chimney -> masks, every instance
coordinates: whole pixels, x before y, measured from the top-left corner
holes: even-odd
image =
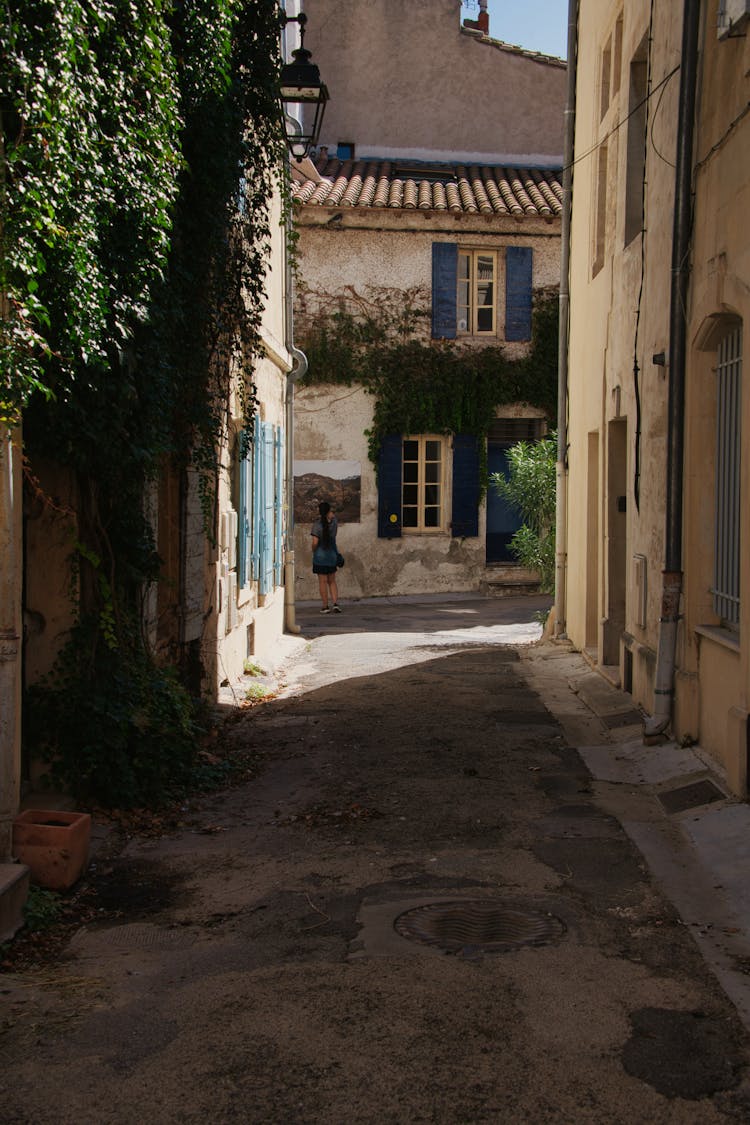
[[[464,27],[479,31],[484,35],[489,36],[489,23],[488,0],[479,0],[479,11],[477,20],[464,19],[463,24]]]

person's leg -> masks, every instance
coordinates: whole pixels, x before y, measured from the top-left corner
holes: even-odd
[[[328,580],[329,576],[322,574],[318,574],[319,585],[319,589],[322,605],[322,609],[328,609]]]
[[[327,576],[328,582],[328,590],[330,598],[330,603],[333,608],[338,609],[338,593],[336,577],[336,573],[335,572]]]

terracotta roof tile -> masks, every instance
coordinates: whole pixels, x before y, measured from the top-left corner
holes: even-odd
[[[400,165],[390,161],[341,161],[323,152],[314,163],[323,181],[303,180],[292,185],[292,198],[302,206],[367,208],[412,209],[507,215],[520,219],[526,216],[549,219],[562,213],[562,189],[559,170],[497,166],[429,165]]]

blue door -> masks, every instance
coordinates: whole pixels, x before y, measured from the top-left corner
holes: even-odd
[[[506,500],[498,495],[490,483],[487,493],[486,563],[490,564],[516,561],[509,547],[510,541],[522,522],[516,509],[510,506]],[[507,452],[515,442],[503,442],[489,440],[488,445],[488,474],[501,473],[507,479],[509,474],[508,469]]]

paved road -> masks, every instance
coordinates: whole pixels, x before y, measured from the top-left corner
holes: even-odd
[[[539,632],[534,602],[458,599],[350,605],[340,617],[319,617],[313,607],[298,607],[302,632],[280,697],[225,724],[223,743],[257,755],[258,775],[250,784],[194,802],[180,831],[162,838],[132,838],[119,854],[102,855],[91,877],[104,907],[99,921],[76,934],[61,965],[45,973],[2,977],[0,1115],[8,1123],[153,1122],[349,1123],[418,1122],[465,1125],[476,1122],[622,1125],[750,1120],[747,1032],[699,951],[690,927],[667,898],[621,823],[654,823],[667,815],[641,786],[597,779],[582,758],[628,758],[633,708],[616,696],[606,722],[584,700],[586,675],[574,654],[552,646],[528,647]],[[570,691],[571,668],[581,673],[581,692]]]

